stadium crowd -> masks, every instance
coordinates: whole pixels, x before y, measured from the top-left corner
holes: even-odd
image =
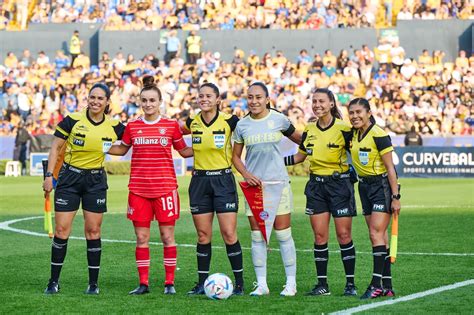
[[[147,74],[155,75],[163,94],[167,116],[183,120],[196,112],[197,86],[207,81],[217,83],[222,93],[222,110],[241,117],[247,113],[246,95],[245,87],[253,80],[265,82],[270,89],[273,106],[288,115],[297,128],[301,130],[312,116],[310,93],[315,88],[329,88],[336,94],[343,113],[347,117],[346,105],[352,98],[361,96],[370,99],[378,124],[393,134],[405,134],[413,124],[422,135],[472,135],[474,120],[473,96],[474,80],[474,56],[469,57],[461,50],[454,63],[443,62],[443,53],[438,51],[431,53],[425,50],[416,58],[409,58],[398,43],[391,44],[383,42],[372,50],[365,45],[353,51],[342,50],[338,55],[328,50],[322,54],[311,55],[303,48],[296,60],[288,60],[281,51],[258,56],[252,52],[246,57],[242,50],[236,50],[232,62],[224,62],[218,52],[202,52],[194,65],[187,63],[179,53],[166,64],[151,53],[140,59],[130,54],[126,56],[119,52],[113,57],[104,51],[97,66],[91,65],[89,57],[80,53],[71,65],[69,56],[60,50],[52,60],[41,51],[35,56],[26,48],[20,57],[10,52],[0,67],[0,107],[2,111],[0,134],[13,134],[19,122],[24,120],[29,131],[34,135],[52,132],[59,121],[66,115],[86,107],[87,88],[97,82],[106,82],[111,88],[111,114],[124,122],[138,115],[137,95],[140,89],[140,77]]]
[[[394,20],[421,19],[474,19],[472,1],[422,0],[374,0],[368,1],[350,0],[338,1],[334,0],[314,1],[302,0],[298,1],[282,0],[241,0],[233,1],[211,0],[88,0],[37,0],[35,6],[31,6],[27,0],[4,0],[0,14],[0,30],[7,27],[10,20],[14,18],[21,29],[25,29],[29,19],[30,23],[105,23],[106,30],[117,30],[200,29],[258,29],[262,28],[279,29],[308,29],[333,28],[374,27],[375,25],[390,26]]]

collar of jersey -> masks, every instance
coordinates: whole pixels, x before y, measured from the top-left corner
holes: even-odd
[[[333,117],[332,121],[331,122],[327,127],[323,128],[319,126],[318,121],[316,121],[316,126],[319,130],[324,131],[325,131],[329,129],[335,124],[336,118],[337,117]]]
[[[248,117],[250,120],[257,121],[263,121],[267,119],[271,116],[272,111],[270,109],[269,112],[265,117],[257,119],[251,117],[250,113],[249,112]]]
[[[144,118],[146,117],[142,117],[142,120],[145,124],[150,125],[158,123],[161,119],[161,116],[159,116],[156,120],[152,121],[148,121]]]
[[[203,119],[202,114],[201,112],[200,114],[200,119],[202,122],[206,127],[210,127],[218,118],[219,114],[219,109],[216,113],[215,117],[208,123]]]
[[[91,119],[89,115],[89,111],[87,109],[86,112],[86,116],[89,121],[92,125],[97,126],[103,123],[105,120],[106,119],[105,114],[103,114],[103,118],[100,122],[96,122]]]
[[[360,131],[361,130],[358,130],[357,135],[357,141],[360,142],[365,138],[365,137],[375,125],[376,124],[371,124],[368,128],[361,136]]]

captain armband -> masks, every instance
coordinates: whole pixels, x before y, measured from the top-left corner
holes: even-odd
[[[286,166],[294,165],[295,164],[294,155],[292,155],[284,157],[284,162]]]

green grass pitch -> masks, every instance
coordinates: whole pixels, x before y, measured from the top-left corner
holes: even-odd
[[[50,238],[0,230],[0,279],[1,313],[132,313],[312,313],[326,313],[345,309],[372,302],[341,296],[345,281],[333,224],[331,223],[330,255],[328,277],[332,295],[323,297],[307,297],[303,295],[315,284],[315,269],[312,253],[313,235],[304,209],[305,199],[303,193],[306,178],[297,177],[291,178],[296,209],[292,218],[292,228],[297,250],[297,273],[298,295],[292,299],[278,296],[285,281],[284,272],[279,251],[271,250],[268,256],[268,279],[271,295],[261,298],[233,297],[226,301],[213,301],[203,297],[187,297],[186,293],[197,279],[195,249],[196,236],[188,204],[187,192],[189,177],[179,178],[182,214],[176,228],[176,239],[179,244],[190,244],[178,248],[178,269],[176,275],[177,296],[163,296],[164,271],[162,264],[162,245],[151,245],[151,294],[144,296],[127,296],[128,291],[134,288],[138,281],[134,256],[134,237],[132,224],[125,218],[128,176],[109,176],[108,211],[104,218],[102,239],[129,241],[118,243],[104,242],[100,278],[101,294],[95,297],[82,294],[87,285],[87,267],[85,241],[71,239],[68,246],[68,252],[60,281],[61,293],[55,296],[46,296],[42,293],[49,279]],[[394,288],[399,297],[474,278],[474,179],[402,179],[402,213],[399,220],[399,255],[393,271]],[[0,178],[0,222],[34,216],[40,216],[44,213],[40,178],[36,177]],[[377,308],[367,312],[420,313],[432,312],[443,313],[474,313],[474,285],[413,300]],[[356,278],[359,294],[363,293],[370,280],[372,266],[371,247],[363,216],[359,214],[354,220],[353,237],[357,252]],[[255,277],[251,261],[249,226],[242,210],[239,214],[238,232],[244,251],[246,293],[250,292]],[[233,278],[216,222],[215,221],[211,272],[224,272]],[[13,228],[42,233],[43,219],[32,219],[11,224]],[[83,236],[82,215],[80,211],[74,223],[73,236]],[[152,242],[159,242],[158,229],[153,225]],[[270,246],[276,249],[279,245],[273,236]],[[449,256],[445,253],[470,254]]]

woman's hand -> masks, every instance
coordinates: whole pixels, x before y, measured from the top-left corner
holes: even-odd
[[[394,199],[393,199],[391,203],[391,207],[392,213],[398,216],[400,214],[401,204],[400,200]]]
[[[250,173],[248,173],[243,176],[246,182],[251,186],[261,186],[262,184],[261,180],[252,174]]]
[[[45,193],[45,198],[53,189],[53,180],[52,176],[48,176],[50,177],[46,177],[43,183],[43,189]]]

